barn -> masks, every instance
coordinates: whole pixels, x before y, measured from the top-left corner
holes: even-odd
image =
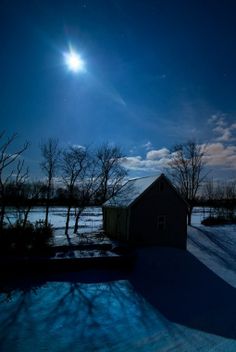
[[[124,185],[116,195],[103,204],[103,219],[104,231],[110,238],[121,241],[125,241],[133,244],[156,245],[171,246],[186,249],[187,233],[187,213],[188,205],[179,194],[170,181],[164,174],[156,176],[144,177],[130,180]]]

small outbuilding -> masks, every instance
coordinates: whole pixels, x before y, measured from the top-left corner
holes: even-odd
[[[157,176],[145,177],[129,180],[120,190],[116,195],[103,204],[103,219],[104,231],[110,238],[135,244],[152,245],[160,245],[171,246],[186,249],[187,233],[187,215],[188,205],[180,195],[167,177],[163,174]]]

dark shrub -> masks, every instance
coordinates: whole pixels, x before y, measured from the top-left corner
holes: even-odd
[[[35,223],[35,225],[29,222],[24,223],[21,221],[17,221],[13,226],[9,227],[3,229],[0,235],[0,252],[2,255],[7,254],[24,255],[28,255],[32,253],[42,254],[46,254],[50,251],[53,235],[53,229],[51,223],[46,227],[45,222],[40,220]]]
[[[53,234],[53,227],[50,223],[46,226],[45,221],[41,220],[38,221],[36,221],[34,230],[33,235],[33,251],[39,253],[47,254],[46,253],[50,252],[51,246],[52,246]]]

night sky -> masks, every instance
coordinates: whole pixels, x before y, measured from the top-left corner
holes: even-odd
[[[105,0],[49,1],[35,0],[27,1],[1,0],[0,9],[0,104],[1,130],[5,129],[8,135],[14,132],[19,132],[19,144],[26,139],[31,141],[31,148],[26,154],[26,160],[32,171],[37,169],[40,141],[49,137],[57,137],[62,145],[95,145],[105,142],[120,144],[126,156],[125,165],[137,175],[158,172],[169,157],[170,147],[194,137],[199,144],[208,143],[207,156],[208,166],[222,175],[236,175],[236,170],[236,27],[236,1],[199,1]],[[74,73],[65,64],[64,54],[71,48],[81,55],[86,67],[86,71]]]

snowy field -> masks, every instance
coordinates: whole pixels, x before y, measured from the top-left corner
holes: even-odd
[[[73,227],[75,219],[74,213],[75,212],[71,211],[70,224],[69,228],[70,242],[72,244],[76,244],[79,242],[87,241],[88,234],[98,232],[102,229],[102,211],[101,207],[86,207],[82,213],[79,221],[79,225],[78,234],[74,235],[73,232]],[[49,222],[53,225],[54,231],[54,245],[68,245],[68,240],[64,232],[66,220],[66,207],[51,207],[49,215]],[[45,217],[45,211],[43,207],[33,207],[29,215],[29,221],[34,223],[39,220],[43,220]],[[13,208],[8,208],[7,214],[10,223],[14,223],[17,217],[16,213]]]
[[[101,207],[86,207],[83,212],[80,221],[80,232],[85,232],[96,231],[102,224],[102,211]],[[66,207],[51,207],[49,214],[49,221],[53,226],[57,230],[64,229],[66,221]],[[28,220],[34,223],[39,220],[43,220],[45,217],[45,209],[42,207],[33,207],[29,214]],[[16,219],[17,215],[14,208],[7,208],[7,214],[10,222],[13,223]],[[74,213],[75,212],[71,211],[71,216],[70,229],[72,230],[74,222]]]
[[[138,251],[138,259],[133,270],[129,272],[121,272],[94,270],[66,274],[45,278],[32,278],[14,281],[13,291],[9,292],[9,288],[5,283],[5,293],[0,294],[0,351],[8,352],[49,351],[148,351],[178,351],[182,352],[201,351],[218,351],[231,352],[236,351],[236,241],[236,226],[206,227],[199,225],[200,216],[197,212],[194,216],[193,227],[188,227],[188,250],[184,251],[172,248],[159,247],[143,248]]]

